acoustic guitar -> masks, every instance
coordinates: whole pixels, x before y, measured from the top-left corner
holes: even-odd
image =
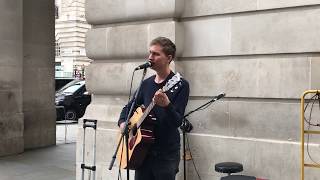
[[[152,101],[146,109],[143,105],[137,108],[129,120],[129,135],[128,144],[129,164],[127,164],[126,152],[127,146],[124,140],[126,138],[122,138],[120,146],[117,153],[117,158],[119,161],[120,167],[124,169],[128,168],[133,170],[138,168],[142,163],[145,158],[149,148],[152,143],[153,145],[155,138],[153,133],[153,129],[156,118],[152,117],[149,113],[154,108],[155,103]],[[173,92],[178,89],[181,84],[181,75],[177,72],[165,85],[162,89],[164,93],[169,91]]]

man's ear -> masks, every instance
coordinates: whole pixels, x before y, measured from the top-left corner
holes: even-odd
[[[168,55],[169,63],[169,65],[172,61],[173,60],[172,55]]]

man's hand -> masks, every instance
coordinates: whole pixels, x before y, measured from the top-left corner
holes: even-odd
[[[123,122],[120,124],[120,128],[121,132],[123,132],[125,127],[125,122]]]
[[[153,100],[155,103],[156,104],[161,107],[167,107],[169,105],[170,101],[168,97],[162,90],[163,89],[158,89],[160,90],[156,91],[155,96],[154,94]]]

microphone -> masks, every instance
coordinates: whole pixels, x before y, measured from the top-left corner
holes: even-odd
[[[225,97],[226,94],[223,92],[221,93],[217,96],[216,96],[215,100],[218,100],[224,97]]]
[[[145,69],[151,67],[152,65],[150,61],[149,61],[145,63],[140,65],[133,70],[137,71],[135,70]]]

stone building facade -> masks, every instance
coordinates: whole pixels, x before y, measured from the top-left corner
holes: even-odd
[[[276,180],[299,180],[300,148],[299,97],[306,89],[320,89],[319,59],[320,43],[320,2],[316,0],[195,0],[163,0],[159,1],[145,0],[86,0],[86,19],[93,27],[86,35],[86,54],[95,61],[87,68],[87,87],[93,94],[92,103],[88,106],[85,118],[98,119],[97,150],[97,179],[117,179],[117,166],[111,171],[107,170],[116,142],[118,130],[116,123],[121,108],[127,101],[131,73],[134,67],[146,60],[149,41],[158,36],[168,36],[178,45],[178,54],[173,68],[189,80],[191,89],[190,99],[187,111],[191,110],[206,102],[219,93],[224,91],[228,96],[205,110],[194,114],[189,119],[195,128],[188,134],[191,152],[203,180],[216,179],[221,176],[213,170],[213,164],[223,161],[235,161],[243,163],[245,169],[243,173]],[[46,0],[29,0],[27,4],[20,0],[0,0],[0,99],[0,155],[19,153],[27,149],[41,147],[55,144],[54,75],[54,2]],[[310,152],[316,160],[320,160],[319,139],[311,138]],[[82,132],[79,125],[79,139],[77,149],[77,180],[80,176],[81,148]],[[318,179],[319,171],[307,168],[306,179]],[[198,179],[190,161],[188,161],[188,179]],[[90,159],[92,142],[88,137],[86,156]],[[181,167],[178,179],[182,179]],[[134,84],[139,80],[138,72]],[[92,135],[89,130],[88,136]]]
[[[201,177],[205,180],[218,179],[221,175],[213,171],[214,164],[223,161],[234,161],[244,163],[244,174],[253,175],[274,180],[298,180],[300,172],[300,111],[299,97],[306,89],[320,89],[320,61],[319,57],[320,43],[320,2],[316,0],[305,1],[275,0],[168,0],[162,1],[144,0],[86,0],[86,19],[93,28],[87,32],[86,47],[87,55],[95,61],[87,68],[87,88],[94,94],[92,102],[87,109],[85,118],[98,119],[97,150],[97,179],[116,179],[118,169],[116,164],[112,172],[107,169],[116,145],[118,130],[116,123],[121,109],[127,100],[131,73],[135,66],[145,61],[148,54],[148,42],[159,35],[169,37],[177,44],[178,52],[173,70],[180,72],[190,82],[191,92],[187,111],[194,109],[221,92],[225,92],[227,97],[200,112],[194,114],[189,118],[195,128],[188,136],[192,154]],[[315,137],[310,148],[315,159],[320,159],[320,153],[316,153],[319,145]],[[189,160],[187,174],[189,179],[198,179],[194,169]],[[77,150],[77,180],[81,172],[79,166],[82,156],[80,143]],[[320,172],[309,168],[307,173],[308,179],[318,179]],[[88,143],[86,155],[89,159],[93,155]],[[135,85],[138,81],[140,76],[137,72]],[[178,179],[182,179],[181,167]],[[79,140],[82,140],[82,134],[80,129]]]
[[[85,67],[89,64],[91,60],[87,58],[85,50],[85,35],[87,31],[91,26],[86,22],[85,15],[85,0],[55,0],[56,10],[56,21],[55,28],[56,50],[56,78],[69,78],[74,77],[76,71],[83,72]]]

